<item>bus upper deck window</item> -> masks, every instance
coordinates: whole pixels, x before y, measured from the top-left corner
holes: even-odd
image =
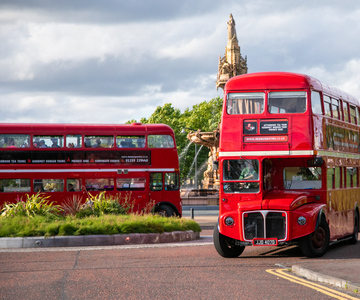
[[[264,109],[264,93],[229,93],[227,96],[227,103],[226,101],[227,109],[227,113],[232,115],[233,114],[261,114]]]
[[[335,99],[332,99],[332,108],[333,118],[338,119],[340,118],[339,101],[340,100]]]
[[[304,113],[306,110],[306,92],[302,91],[296,92],[292,92],[287,91],[287,92],[269,92],[268,106],[269,112],[273,114],[294,113]]]
[[[134,136],[124,135],[120,136],[120,135],[116,137],[116,144],[118,148],[144,148],[145,146],[145,136]]]
[[[148,138],[148,147],[151,148],[174,148],[175,146],[174,142],[172,137],[168,135],[149,135]]]
[[[30,135],[14,134],[0,134],[0,147],[3,148],[28,148],[30,144]]]
[[[82,136],[80,135],[67,135],[66,138],[66,143],[68,148],[77,148],[82,147]]]
[[[351,105],[350,106],[350,111],[351,123],[353,124],[357,124],[358,120],[357,121],[356,107]]]
[[[348,122],[350,121],[349,117],[349,113],[348,104],[347,102],[343,101],[343,109],[344,117],[344,121]]]
[[[113,148],[114,144],[114,137],[112,136],[97,136],[93,135],[95,136],[85,136],[84,141],[85,147],[88,148]]]
[[[34,135],[33,138],[33,146],[36,148],[60,148],[64,147],[64,138],[63,136],[47,135]]]
[[[319,92],[313,91],[311,93],[311,98],[312,112],[315,114],[323,115],[321,114],[323,114],[321,102],[321,97]]]

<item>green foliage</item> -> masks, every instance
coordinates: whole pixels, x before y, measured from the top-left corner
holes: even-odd
[[[100,193],[93,196],[88,192],[88,197],[85,204],[82,208],[82,212],[80,211],[77,215],[79,218],[80,213],[84,216],[90,215],[90,208],[94,215],[98,216],[106,214],[126,214],[131,207],[131,204],[125,207],[120,204],[121,199],[121,195],[114,196],[112,195],[107,195],[105,191]]]
[[[195,129],[200,129],[204,132],[211,132],[217,128],[221,118],[222,109],[223,101],[219,96],[209,101],[204,101],[200,103],[193,106],[191,110],[188,107],[182,115],[182,121],[186,124],[186,128],[187,127]]]
[[[165,124],[171,127],[174,131],[178,149],[185,143],[186,137],[184,138],[181,132],[182,128],[186,125],[182,122],[181,117],[182,115],[180,110],[173,107],[170,103],[165,103],[162,107],[158,106],[153,114],[147,119],[141,119],[141,123],[142,122],[150,124],[159,123]]]
[[[100,216],[100,215],[99,211],[95,211],[90,207],[85,207],[83,208],[75,214],[76,218],[83,218],[91,216]]]
[[[202,132],[210,132],[214,130],[218,127],[221,118],[223,99],[218,97],[208,101],[204,101],[198,104],[194,105],[191,109],[187,108],[183,113],[178,109],[175,108],[169,103],[157,107],[152,115],[148,119],[143,118],[139,121],[144,124],[151,123],[160,123],[169,125],[174,130],[178,153],[180,154],[189,142],[186,137],[186,134],[181,133],[183,128],[201,129]],[[186,178],[190,170],[191,163],[193,162],[195,155],[195,151],[194,147],[190,147],[187,153],[180,162],[181,178]],[[198,166],[203,165],[208,158],[209,150],[205,147],[203,147],[198,156]],[[136,122],[136,120],[132,120],[126,123]]]
[[[149,214],[155,202],[150,202],[143,212],[129,215],[127,213],[133,209],[133,204],[131,200],[131,194],[127,193],[122,196],[120,193],[114,197],[103,192],[93,196],[90,194],[85,204],[79,209],[80,203],[80,198],[73,198],[68,201],[68,205],[72,204],[76,207],[70,207],[64,209],[59,206],[49,202],[48,198],[39,193],[32,196],[28,196],[26,201],[19,200],[13,204],[5,204],[1,210],[0,223],[0,237],[54,236],[102,234],[150,233],[160,233],[164,232],[193,230],[195,232],[200,232],[201,228],[195,221],[181,219],[177,217],[165,218],[157,215]],[[67,212],[67,215],[60,213]]]
[[[16,216],[12,218],[6,218],[0,219],[0,237],[17,237],[40,236],[54,236],[58,235],[63,236],[70,235],[111,234],[144,233],[159,233],[175,231],[183,231],[192,230],[197,233],[201,231],[199,224],[192,220],[181,219],[176,217],[166,218],[156,215],[147,215],[141,216],[132,214],[130,215],[105,215],[98,217],[92,216],[80,219],[70,216],[65,217],[61,219],[52,220],[43,216],[36,216],[32,218],[21,216]]]
[[[7,218],[17,216],[25,216],[29,217],[40,216],[44,216],[49,218],[53,218],[59,216],[63,212],[63,208],[58,205],[54,205],[54,203],[49,201],[50,196],[44,196],[41,192],[30,196],[26,193],[26,200],[18,199],[16,203],[12,203],[8,204],[6,202],[0,212],[0,218]]]
[[[26,216],[20,216],[19,215],[9,218],[0,218],[0,237],[16,237],[39,236],[43,236],[47,233],[46,227],[49,222],[57,222],[54,219],[50,221],[50,219],[46,217],[37,215],[30,218]]]

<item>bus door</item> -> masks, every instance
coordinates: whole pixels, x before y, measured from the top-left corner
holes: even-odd
[[[133,210],[135,211],[139,211],[145,207],[148,201],[147,197],[146,188],[146,178],[144,174],[138,176],[133,174],[129,175],[126,175],[116,179],[116,188],[118,193],[121,193],[121,197],[122,201],[130,202],[134,205]]]
[[[162,202],[163,200],[163,187],[164,189],[163,180],[163,173],[161,172],[152,172],[148,175],[150,175],[149,182],[149,189],[150,187],[149,194],[149,200],[154,202],[157,203]]]

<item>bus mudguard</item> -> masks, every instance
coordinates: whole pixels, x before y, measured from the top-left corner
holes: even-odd
[[[289,231],[290,239],[296,239],[307,235],[315,231],[318,227],[320,223],[321,217],[325,214],[324,210],[325,204],[312,203],[310,204],[304,205],[295,210],[291,212],[291,217],[289,223]]]

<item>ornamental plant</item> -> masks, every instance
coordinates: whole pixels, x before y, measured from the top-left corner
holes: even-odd
[[[108,214],[123,215],[127,213],[128,211],[132,210],[133,206],[129,200],[128,202],[129,197],[122,200],[120,192],[117,196],[110,195],[106,195],[105,191],[95,195],[88,193],[88,197],[85,203],[81,207],[80,209],[75,215],[80,218],[92,215],[99,216]]]
[[[55,205],[53,202],[49,201],[50,196],[46,196],[40,193],[38,193],[30,196],[26,193],[26,199],[18,198],[15,203],[5,203],[2,208],[0,212],[0,218],[4,218],[18,216],[28,216],[26,217],[42,216],[50,218],[55,218],[60,216],[63,212],[63,208],[59,205]]]

